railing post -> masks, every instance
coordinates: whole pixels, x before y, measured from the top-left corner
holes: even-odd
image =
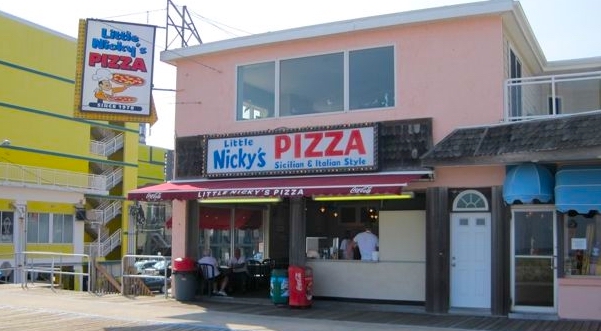
[[[555,76],[552,76],[551,79],[551,96],[552,100],[551,101],[552,113],[553,115],[557,115],[556,102],[556,85]]]

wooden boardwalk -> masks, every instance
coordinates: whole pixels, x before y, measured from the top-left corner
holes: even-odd
[[[328,303],[324,306],[321,302],[316,302],[312,308],[294,308],[277,306],[272,304],[264,304],[264,301],[258,301],[262,304],[250,304],[242,302],[233,302],[225,298],[216,299],[197,303],[205,308],[218,311],[269,316],[288,317],[345,321],[399,325],[407,325],[419,327],[430,327],[469,330],[514,331],[601,331],[601,321],[524,319],[495,316],[476,316],[464,314],[430,314],[423,312],[389,311],[380,308],[384,305],[375,306],[356,304],[350,305],[343,303]]]
[[[0,330],[124,330],[234,330],[225,326],[245,323],[252,325],[271,325],[271,330],[327,330],[364,331],[366,327],[381,330],[423,330],[526,331],[601,331],[601,321],[523,319],[483,315],[470,315],[466,313],[440,314],[428,314],[423,311],[423,307],[348,303],[335,301],[316,300],[311,307],[301,308],[274,305],[269,298],[263,296],[252,298],[222,297],[198,297],[191,301],[181,302],[169,297],[158,295],[151,297],[144,296],[131,298],[113,294],[100,295],[62,290],[53,291],[47,288],[34,287],[27,289],[9,285],[0,285],[0,308],[3,312],[0,316]],[[253,327],[244,330],[267,330]],[[349,328],[348,323],[360,322]]]

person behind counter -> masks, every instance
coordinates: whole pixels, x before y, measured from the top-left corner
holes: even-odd
[[[351,260],[355,259],[354,258],[354,250],[351,231],[350,230],[346,230],[343,238],[340,244],[340,248],[342,259]]]
[[[378,251],[379,241],[377,236],[371,232],[371,225],[365,225],[365,231],[358,233],[353,239],[354,246],[358,246],[362,261],[372,260],[372,256],[373,252]]]
[[[228,283],[228,279],[226,275],[220,271],[219,266],[217,261],[211,254],[211,249],[204,249],[202,258],[198,260],[198,265],[204,264],[208,264],[213,265],[212,271],[210,269],[206,271],[206,275],[208,278],[213,280],[213,295],[227,296],[225,289]],[[216,289],[219,282],[219,291]],[[213,275],[210,274],[213,272]]]
[[[245,258],[241,256],[241,249],[235,247],[234,254],[230,260],[229,259],[228,266],[232,269],[230,274],[232,282],[229,283],[233,290],[241,290],[242,293],[246,292],[246,288],[248,277],[248,272]]]

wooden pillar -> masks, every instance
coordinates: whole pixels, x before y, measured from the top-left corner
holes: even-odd
[[[443,187],[434,187],[426,189],[426,283],[425,308],[427,312],[434,313],[447,313],[449,308],[450,288],[450,274],[449,263],[450,245],[449,204],[448,189]]]
[[[508,315],[510,308],[510,230],[510,207],[506,205],[503,199],[503,190],[502,186],[494,186],[491,191],[491,232],[492,236],[491,241],[491,292],[491,315]]]
[[[305,199],[301,197],[299,198],[290,198],[290,221],[289,264],[292,265],[297,265],[304,266],[306,261],[306,237],[305,204]]]

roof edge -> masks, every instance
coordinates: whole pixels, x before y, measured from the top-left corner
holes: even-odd
[[[302,39],[320,37],[332,35],[394,26],[446,20],[462,17],[468,17],[495,14],[513,10],[513,0],[488,0],[447,6],[430,8],[359,18],[271,32],[207,43],[184,48],[162,51],[160,56],[161,61],[173,64],[179,60],[194,56],[203,55],[236,49]]]
[[[0,17],[4,17],[19,23],[30,27],[53,35],[73,42],[77,42],[77,38],[75,38],[52,29],[43,26],[8,13],[0,10]]]

